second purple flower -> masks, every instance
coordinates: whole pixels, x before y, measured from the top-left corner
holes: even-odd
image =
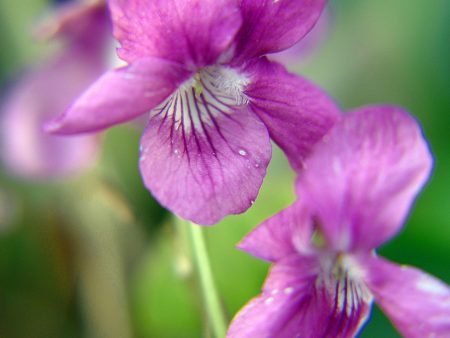
[[[286,49],[296,43],[314,26],[325,4],[325,0],[282,0],[278,1],[244,0],[163,1],[115,0],[109,2],[114,24],[114,34],[121,44],[118,55],[130,65],[106,73],[95,83],[61,116],[47,125],[50,131],[61,134],[72,134],[97,131],[150,112],[150,118],[141,140],[140,168],[146,186],[162,204],[180,216],[201,224],[214,224],[224,216],[243,212],[250,206],[257,195],[271,157],[270,137],[285,151],[294,167],[299,168],[313,145],[325,134],[338,118],[339,110],[323,92],[305,79],[290,74],[281,66],[260,56]]]

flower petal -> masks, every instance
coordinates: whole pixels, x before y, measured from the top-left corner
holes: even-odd
[[[97,131],[119,123],[128,121],[151,110],[169,96],[190,74],[183,67],[178,64],[156,58],[147,58],[137,61],[129,66],[107,72],[82,94],[64,114],[49,122],[46,127],[48,131],[57,134],[72,134]]]
[[[221,53],[229,47],[241,25],[242,19],[236,0],[195,0],[191,1],[179,0],[155,0],[151,1],[143,0],[109,0],[114,26],[114,34],[121,44],[119,51],[119,56],[129,63],[146,56],[155,56],[189,65],[200,67],[215,63]]]
[[[243,17],[243,22],[242,27],[238,35],[239,40],[237,44],[235,58],[236,62],[241,62],[247,59],[269,53],[281,51],[292,46],[308,33],[316,23],[326,3],[326,0],[241,0],[241,9]]]
[[[108,36],[105,12],[100,8],[94,8],[84,5],[65,8],[65,16],[58,12],[55,18],[61,31],[62,38],[66,44],[63,49],[44,65],[30,73],[20,81],[16,87],[12,89],[2,106],[1,119],[1,125],[2,160],[10,171],[16,175],[32,179],[49,178],[63,175],[72,174],[91,165],[97,154],[98,136],[81,136],[65,138],[47,134],[42,129],[42,123],[56,114],[63,112],[74,98],[102,73],[105,67],[104,51]],[[77,29],[69,29],[68,16],[72,19],[77,19]]]
[[[260,337],[281,338],[304,337],[354,337],[364,323],[370,311],[371,305],[371,299],[365,299],[358,291],[355,284],[348,279],[341,283],[334,281],[330,286],[322,282],[320,275],[321,271],[318,258],[310,257],[306,258],[295,255],[284,259],[273,266],[264,286],[262,294],[251,301],[236,315],[230,326],[227,337],[232,338],[249,338]]]
[[[241,213],[251,206],[257,195],[265,174],[271,155],[271,146],[266,128],[258,118],[244,106],[234,108],[226,103],[226,98],[217,96],[205,86],[202,93],[196,92],[196,88],[187,86],[177,92],[159,108],[153,111],[151,119],[141,141],[142,146],[140,168],[146,186],[163,205],[178,215],[199,224],[209,225],[217,222],[226,215]]]
[[[97,0],[85,2],[85,1],[64,3],[58,6],[41,22],[35,28],[33,32],[38,38],[47,39],[57,37],[82,41],[91,45],[90,48],[100,48],[104,47],[99,41],[100,34],[105,41],[110,38],[109,30],[110,26],[105,1]],[[94,44],[94,39],[98,43]]]
[[[450,287],[438,279],[415,268],[404,266],[399,266],[381,258],[369,257],[363,262],[367,267],[366,282],[373,294],[377,302],[403,336],[412,338],[433,337],[438,338],[450,337]]]
[[[311,157],[305,163],[306,169],[298,180],[298,194],[318,218],[323,234],[334,250],[371,249],[381,244],[396,233],[402,225],[416,195],[424,184],[430,172],[432,158],[417,122],[400,108],[389,106],[369,106],[349,113],[337,124],[317,147]]]
[[[317,23],[311,31],[301,40],[291,47],[281,52],[267,55],[268,59],[292,67],[298,67],[314,57],[321,46],[329,35],[334,22],[330,11],[325,10],[320,17]]]
[[[279,145],[289,158],[290,162],[295,169],[302,169],[304,158],[309,154],[312,148],[334,124],[340,117],[340,112],[334,101],[315,85],[305,79],[287,72],[284,67],[274,62],[270,62],[265,59],[260,59],[249,64],[245,70],[251,80],[245,91],[250,100],[250,104],[252,108],[266,125],[273,140]]]
[[[238,244],[238,248],[245,251],[258,258],[274,262],[284,257],[296,252],[303,252],[307,253],[309,249],[309,244],[313,230],[309,215],[300,202],[296,203],[276,214],[261,224],[251,232]]]

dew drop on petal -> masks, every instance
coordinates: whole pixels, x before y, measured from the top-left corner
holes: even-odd
[[[241,149],[238,151],[239,155],[244,156],[248,155],[247,154],[247,152],[243,149]]]
[[[172,152],[179,158],[181,158],[181,155],[179,150],[177,149],[176,149]]]
[[[294,290],[292,287],[288,287],[284,289],[284,293],[287,295],[292,293]]]
[[[265,300],[265,304],[269,305],[270,304],[274,301],[274,298],[272,297],[270,297]]]

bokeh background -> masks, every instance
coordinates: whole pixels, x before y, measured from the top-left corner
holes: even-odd
[[[142,185],[137,166],[139,130],[132,126],[120,126],[103,133],[100,160],[90,171],[76,177],[46,181],[22,180],[2,167],[0,175],[0,338],[139,337],[199,337],[209,335],[202,323],[204,315],[190,256],[183,234],[173,223],[173,218],[155,202]],[[406,107],[421,123],[436,159],[432,179],[418,199],[405,228],[398,236],[380,249],[379,254],[397,262],[415,265],[450,283],[450,2],[446,0],[340,0],[330,2],[328,13],[328,28],[314,50],[290,61],[289,68],[310,78],[330,92],[346,110],[367,104],[390,103]],[[251,297],[258,294],[266,274],[268,265],[234,249],[234,245],[252,228],[293,201],[293,174],[282,154],[276,150],[266,180],[253,208],[243,215],[229,217],[216,226],[206,229],[207,243],[223,304],[230,317]],[[2,103],[10,87],[29,69],[39,64],[53,46],[30,39],[30,29],[52,4],[45,0],[0,0],[0,85]],[[372,318],[359,337],[400,337],[378,308],[374,308]]]

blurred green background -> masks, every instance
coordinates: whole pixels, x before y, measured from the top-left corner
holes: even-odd
[[[32,182],[19,180],[2,169],[0,180],[0,338],[126,337],[200,337],[208,334],[203,325],[203,309],[188,250],[170,215],[159,207],[142,185],[137,166],[139,132],[127,126],[120,126],[105,132],[101,158],[96,168],[81,177],[55,182]],[[330,21],[328,35],[307,59],[290,65],[292,70],[305,75],[324,87],[347,109],[369,104],[390,103],[404,106],[419,119],[435,156],[433,177],[418,199],[405,229],[396,238],[380,249],[380,254],[394,261],[417,266],[450,283],[450,2],[446,0],[341,0],[331,2],[329,8]],[[261,192],[253,208],[243,215],[228,217],[219,225],[206,229],[213,268],[224,305],[230,317],[250,298],[258,294],[269,266],[235,249],[234,245],[253,227],[293,201],[293,175],[281,153],[276,151]],[[0,0],[0,87],[3,95],[21,72],[37,63],[46,53],[46,47],[29,39],[30,27],[50,4],[44,0]],[[400,337],[377,308],[360,337]]]

